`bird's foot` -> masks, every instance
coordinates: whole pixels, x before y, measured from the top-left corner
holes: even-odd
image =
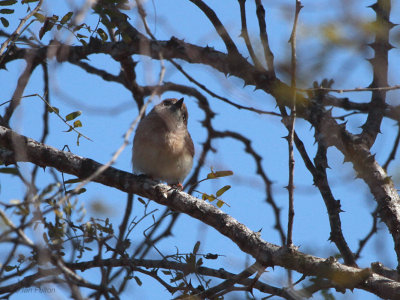
[[[170,186],[174,189],[178,189],[176,190],[182,191],[183,189],[183,185],[180,183],[176,183],[178,184],[173,184]]]

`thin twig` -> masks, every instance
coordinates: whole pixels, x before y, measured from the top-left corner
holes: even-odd
[[[50,110],[50,112],[55,113],[69,128],[70,129],[76,132],[78,135],[83,137],[90,141],[92,141],[91,139],[83,134],[77,130],[72,126],[61,116],[57,110],[53,108],[47,100],[42,96],[38,94],[32,94],[30,95],[22,96],[21,98],[35,97],[36,96],[40,98],[48,107]]]
[[[26,235],[22,229],[15,226],[11,219],[10,220],[2,209],[0,209],[0,216],[4,223],[5,224],[18,234],[25,242],[27,244],[31,246],[34,246],[34,242],[28,237]]]
[[[298,16],[302,7],[300,0],[296,0],[296,6],[295,17],[292,31],[291,36],[289,42],[291,45],[291,85],[293,93],[292,96],[291,113],[289,119],[289,133],[288,137],[289,157],[289,182],[288,184],[289,200],[288,219],[287,246],[291,248],[293,244],[292,235],[293,231],[294,209],[294,169],[295,163],[293,150],[294,130],[295,126],[296,112],[296,99],[297,93],[295,88],[296,86],[296,32],[298,20]]]
[[[195,4],[207,17],[213,25],[219,36],[220,36],[224,43],[226,47],[228,54],[236,56],[236,55],[240,55],[238,50],[234,42],[214,11],[205,3],[201,0],[188,0],[191,2]]]
[[[125,240],[125,233],[128,225],[128,221],[132,211],[133,203],[133,194],[128,194],[127,197],[127,202],[124,214],[124,216],[121,223],[119,227],[119,233],[116,246],[115,245],[115,250],[112,256],[113,260],[114,259],[118,256],[118,254],[122,257],[124,257],[124,252],[126,248],[124,244]],[[111,271],[112,273],[112,268],[107,268],[106,274],[105,278],[107,278],[107,284],[111,282],[110,277]],[[129,234],[129,230],[126,236],[126,238]]]
[[[40,0],[36,7],[26,16],[23,18],[17,28],[9,38],[1,45],[0,50],[0,64],[5,56],[2,56],[6,48],[9,44],[9,43],[14,41],[18,39],[19,36],[22,32],[22,28],[29,18],[30,18],[37,12],[38,12],[42,5],[43,1],[44,0]]]
[[[378,221],[378,216],[379,218],[378,211],[378,207],[371,213],[372,217],[372,225],[370,230],[366,236],[361,240],[359,242],[359,247],[354,256],[356,260],[360,258],[361,254],[362,251],[367,243],[373,236],[373,235],[377,233],[378,229],[377,225]]]
[[[25,89],[33,72],[37,65],[32,55],[26,55],[24,58],[26,62],[26,66],[24,70],[20,76],[19,75],[17,86],[14,91],[9,105],[6,109],[3,118],[3,122],[8,126],[11,118],[15,110],[19,105],[21,101],[22,96]]]
[[[263,168],[262,163],[262,157],[256,152],[251,144],[251,141],[246,137],[236,132],[230,131],[229,130],[223,131],[219,131],[212,129],[210,129],[212,136],[216,138],[224,138],[229,137],[235,140],[239,141],[243,143],[245,147],[245,151],[251,156],[252,156],[256,164],[256,172],[262,179],[265,185],[266,201],[271,206],[275,216],[275,223],[274,227],[278,232],[281,239],[282,245],[285,244],[286,237],[280,219],[280,208],[275,201],[273,197],[272,188],[272,182],[267,175]]]
[[[274,61],[274,56],[271,50],[270,49],[269,42],[266,25],[265,18],[265,10],[261,2],[261,0],[255,0],[257,9],[256,8],[256,12],[258,20],[260,33],[260,37],[264,50],[264,54],[266,62],[268,67],[268,71],[273,75],[275,76]]]
[[[377,87],[360,88],[348,89],[335,89],[322,87],[305,89],[300,88],[296,88],[297,91],[301,92],[322,91],[333,92],[337,93],[354,92],[361,92],[380,91],[388,91],[400,89],[400,85],[393,85],[395,86]]]
[[[288,131],[289,131],[287,139],[288,143],[288,153],[289,157],[288,161],[289,173],[289,177],[287,189],[288,189],[288,222],[287,235],[286,246],[291,249],[293,245],[293,227],[295,211],[294,210],[294,170],[295,164],[293,143],[295,134],[296,104],[297,94],[295,87],[296,87],[296,33],[298,18],[302,6],[300,1],[296,0],[296,4],[295,17],[292,32],[290,37],[289,42],[291,46],[291,81],[292,95],[291,112],[288,121]],[[292,272],[288,269],[288,279],[289,287],[292,287]]]
[[[234,286],[237,283],[243,280],[248,278],[258,271],[261,267],[259,263],[255,262],[255,263],[248,267],[238,274],[230,278],[215,286],[204,291],[198,295],[195,296],[197,296],[201,299],[214,299],[215,295],[229,288]]]
[[[263,68],[262,64],[261,64],[256,55],[252,46],[249,36],[247,27],[246,14],[245,4],[246,0],[238,0],[240,6],[241,20],[241,25],[242,27],[240,36],[244,39],[247,49],[254,64],[256,68],[262,70]]]
[[[397,150],[399,145],[400,139],[400,124],[396,124],[398,125],[398,131],[393,147],[391,152],[388,158],[384,164],[383,167],[386,171],[388,167],[390,163],[390,162],[394,160],[396,155]]]
[[[209,89],[203,84],[199,82],[191,76],[177,63],[172,59],[166,59],[171,63],[191,82],[195,84],[210,95],[227,103],[239,109],[251,111],[261,114],[280,116],[281,115],[274,112],[265,111],[251,107],[247,107],[233,102],[232,101],[213,92]],[[140,0],[136,0],[137,7],[147,34],[154,40],[156,40],[155,36],[151,32],[147,23],[145,10],[143,8]]]
[[[43,125],[42,136],[40,140],[41,143],[45,143],[47,137],[49,133],[49,114],[50,110],[47,104],[48,103],[50,103],[50,98],[49,91],[50,93],[49,83],[49,79],[48,66],[46,63],[42,63],[43,74],[44,88],[43,94],[44,94],[47,101],[47,103],[44,103],[43,114]],[[35,165],[31,173],[31,185],[33,186],[35,183],[37,173],[39,169],[39,166]]]
[[[281,116],[280,114],[274,112],[266,111],[251,107],[244,106],[233,102],[230,100],[224,97],[220,96],[209,89],[206,86],[199,82],[187,73],[181,66],[171,59],[167,60],[172,63],[190,82],[192,82],[213,97],[221,100],[231,105],[240,110],[242,109],[258,113],[259,114],[264,114],[268,115]]]

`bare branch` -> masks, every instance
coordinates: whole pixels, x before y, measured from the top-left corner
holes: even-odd
[[[270,48],[265,19],[265,10],[261,2],[261,0],[255,0],[255,1],[257,8],[257,16],[259,25],[260,33],[260,38],[264,48],[264,53],[265,59],[267,63],[269,73],[273,75],[275,78],[274,57],[274,56]]]
[[[205,15],[206,15],[213,25],[219,35],[225,44],[226,47],[228,52],[228,55],[232,55],[235,57],[239,55],[240,55],[238,50],[235,44],[227,31],[224,26],[221,22],[218,17],[212,9],[205,3],[201,0],[189,0],[202,10]]]
[[[245,6],[246,0],[238,0],[240,7],[241,19],[241,23],[242,27],[240,36],[244,39],[247,49],[254,64],[258,69],[262,69],[263,67],[259,60],[258,59],[253,49],[249,36],[247,27],[246,14],[246,10]]]
[[[159,184],[154,181],[109,167],[109,168],[92,180],[128,193],[134,193],[153,200],[160,204],[165,205],[175,210],[189,215],[211,226],[237,244],[241,250],[251,255],[264,266],[272,266],[277,265],[309,275],[313,275],[327,278],[345,287],[358,287],[371,292],[381,297],[388,297],[400,292],[400,284],[389,280],[382,281],[383,277],[371,273],[370,269],[359,269],[343,265],[333,260],[320,258],[302,253],[295,250],[287,251],[286,247],[282,248],[262,240],[258,234],[252,231],[227,214],[204,201],[173,189],[163,184]],[[63,172],[72,174],[80,178],[86,178],[99,168],[99,164],[92,160],[84,158],[46,146],[18,134],[4,127],[0,127],[0,145],[13,150],[15,145],[26,148],[25,155],[16,155],[15,159],[19,161],[28,161],[43,166],[53,167]]]
[[[293,242],[292,237],[294,217],[295,213],[294,208],[294,171],[295,163],[293,149],[293,143],[295,130],[295,120],[297,115],[296,106],[297,95],[296,88],[296,32],[299,14],[302,7],[300,0],[296,0],[295,15],[292,32],[289,41],[291,45],[291,80],[292,96],[291,113],[288,122],[288,130],[289,132],[287,140],[288,142],[288,149],[289,157],[288,161],[289,171],[289,180],[287,188],[289,193],[288,218],[287,240],[286,242],[288,247],[293,247]]]
[[[369,60],[373,68],[373,79],[370,87],[384,87],[388,86],[388,51],[394,47],[390,45],[389,38],[389,31],[394,25],[390,22],[391,2],[390,0],[378,0],[372,7],[376,13],[376,21],[379,26],[376,26],[375,41],[369,46],[375,51],[375,57]],[[371,148],[375,141],[376,137],[380,132],[380,128],[386,106],[386,90],[374,90],[372,93],[369,109],[370,109],[366,122],[362,126],[363,130],[361,134],[361,137],[368,147]]]

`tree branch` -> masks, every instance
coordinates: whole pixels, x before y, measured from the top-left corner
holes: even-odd
[[[370,269],[360,269],[343,265],[332,259],[325,259],[302,253],[298,251],[280,247],[265,241],[259,235],[219,209],[204,201],[151,180],[110,167],[96,177],[92,181],[116,188],[127,193],[133,193],[150,199],[177,211],[184,213],[209,225],[234,242],[242,251],[251,255],[263,266],[281,266],[285,268],[294,270],[305,275],[313,275],[329,279],[346,288],[360,288],[371,292],[383,298],[388,298],[400,293],[400,283],[392,281],[376,274],[372,274]],[[18,134],[7,128],[0,126],[0,146],[14,151],[14,161],[28,161],[43,167],[54,167],[60,171],[74,175],[80,178],[86,178],[95,172],[101,165],[93,160],[85,158],[44,145],[26,137]],[[22,147],[25,151],[19,151]]]
[[[388,86],[388,51],[394,47],[389,44],[389,31],[394,25],[390,22],[391,2],[390,0],[376,0],[378,1],[370,7],[376,12],[375,35],[375,41],[369,46],[375,51],[375,57],[369,60],[373,68],[373,80],[370,87],[384,87]],[[361,136],[368,147],[371,148],[375,141],[376,137],[380,131],[380,126],[384,115],[386,99],[386,90],[373,90],[370,104],[368,117],[366,121],[362,126],[363,130]]]
[[[203,12],[208,18],[211,22],[215,28],[217,32],[225,44],[228,54],[232,55],[236,57],[238,55],[240,56],[239,52],[235,44],[227,31],[213,10],[205,3],[201,0],[189,0],[202,10]]]

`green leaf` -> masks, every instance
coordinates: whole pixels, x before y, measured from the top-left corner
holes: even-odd
[[[6,167],[4,168],[0,168],[0,173],[6,174],[17,175],[19,174],[19,172],[17,168],[13,167]]]
[[[140,281],[139,277],[135,276],[133,277],[138,285],[141,286],[142,284],[141,279]]]
[[[138,197],[138,201],[142,203],[144,205],[146,205],[146,202],[140,197]]]
[[[0,13],[3,14],[10,14],[14,13],[14,9],[0,9]]]
[[[8,266],[4,266],[4,270],[7,272],[9,272],[15,269],[17,266],[13,266],[7,265]]]
[[[15,0],[2,0],[4,1],[0,1],[0,6],[5,6],[12,5],[18,2]]]
[[[209,195],[205,193],[202,193],[204,194],[200,197],[204,200],[207,200],[211,202],[212,202],[217,198],[213,195]]]
[[[22,4],[36,2],[40,1],[38,0],[23,0],[22,3]]]
[[[211,202],[215,200],[216,198],[212,193],[211,195],[207,195],[207,198],[209,202]]]
[[[6,18],[2,17],[0,17],[0,20],[4,27],[8,27],[9,26],[9,22]]]
[[[81,127],[82,127],[82,124],[80,120],[76,120],[73,124],[74,128]]]
[[[34,15],[39,22],[44,23],[46,19],[46,18],[43,14],[37,13],[34,14]]]
[[[107,34],[103,29],[99,28],[98,27],[97,32],[104,43],[108,38],[108,35]]]
[[[66,120],[66,121],[70,121],[76,118],[82,114],[82,112],[80,111],[76,111],[71,113],[65,116]]]
[[[73,14],[73,12],[68,12],[68,13],[64,15],[60,21],[61,24],[64,24],[70,20]]]
[[[50,31],[53,28],[54,24],[54,16],[50,18],[46,18],[46,19],[42,27],[39,32],[39,39],[42,39],[45,33]]]
[[[89,37],[78,33],[77,36],[79,38],[86,38]]]
[[[218,208],[221,208],[223,206],[224,202],[220,200],[218,200],[217,204],[216,204]]]
[[[198,251],[200,246],[200,241],[197,241],[193,249],[193,253],[196,254],[197,254]]]
[[[87,46],[87,42],[85,40],[81,39],[78,40],[82,43],[83,46]]]
[[[50,19],[50,20],[54,22],[56,22],[59,18],[59,16],[53,14],[53,16],[48,18]]]
[[[59,109],[57,107],[51,106],[49,110],[50,113],[54,113],[52,112],[59,114]]]
[[[109,21],[111,20],[108,20],[107,16],[103,16],[100,21],[100,22],[106,26],[106,28],[115,28],[115,25],[111,22]]]
[[[229,176],[233,175],[233,172],[228,170],[229,171],[220,171],[212,172],[207,175],[207,179],[214,179],[216,178]]]
[[[231,186],[229,185],[227,185],[223,187],[216,192],[216,196],[218,197],[225,193],[225,192],[231,188]]]

